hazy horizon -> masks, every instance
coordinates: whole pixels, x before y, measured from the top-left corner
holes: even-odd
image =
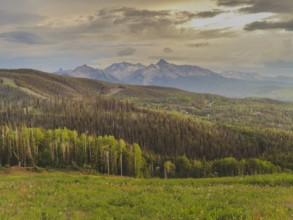
[[[123,1],[89,0],[80,1],[74,0],[51,1],[37,0],[1,0],[0,19],[1,28],[0,35],[0,68],[32,68],[50,72],[54,72],[60,68],[71,69],[84,64],[97,68],[104,68],[114,63],[120,62],[141,63],[145,65],[156,62],[162,58],[171,63],[195,65],[218,72],[225,70],[237,70],[247,72],[255,72],[265,75],[293,75],[293,44],[292,40],[293,22],[293,2],[289,0],[284,0],[280,2],[269,0],[202,0],[194,1],[190,0],[134,1],[127,0]]]

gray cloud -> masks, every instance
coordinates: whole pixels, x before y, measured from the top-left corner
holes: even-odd
[[[200,18],[209,18],[214,17],[220,14],[225,13],[225,11],[217,9],[210,11],[205,11],[199,12],[195,14],[195,17]]]
[[[252,5],[249,7],[242,8],[241,11],[249,13],[272,12],[273,13],[289,13],[293,12],[293,1],[291,0],[283,0],[279,1],[273,0],[254,0]]]
[[[122,8],[120,9],[115,10],[117,11],[121,11],[123,12],[125,17],[141,17],[158,16],[168,16],[170,15],[170,11],[168,10],[162,10],[158,11],[150,10],[140,10],[132,8]]]
[[[217,29],[202,31],[197,34],[197,37],[201,39],[205,39],[220,38],[231,38],[236,37],[238,36],[236,32],[232,31],[229,31],[228,27],[223,29]]]
[[[32,45],[41,44],[45,44],[50,43],[46,41],[39,36],[35,34],[27,32],[21,31],[13,31],[15,32],[10,32],[2,33],[0,34],[0,38],[2,38],[6,40],[7,41],[20,43]]]
[[[63,23],[62,20],[51,21],[42,25],[19,26],[18,30],[0,34],[0,37],[10,42],[17,42],[25,44],[45,44],[53,42],[60,45],[63,49],[70,42],[80,48],[88,47],[93,48],[92,44],[97,44],[99,41],[109,45],[105,42],[116,42],[116,44],[132,41],[138,43],[151,40],[154,41],[179,39],[182,40],[188,40],[198,38],[215,38],[232,37],[232,34],[222,30],[215,30],[203,31],[195,29],[195,27],[183,27],[192,20],[201,17],[215,16],[223,11],[215,10],[191,13],[193,12],[174,10],[142,10],[126,7],[119,7],[117,8],[105,8],[100,10],[95,13],[88,16],[78,16],[75,20],[75,25]],[[127,56],[135,53],[135,49],[131,47],[119,47],[117,54],[119,56]]]
[[[78,16],[75,20],[75,25],[62,23],[62,20],[58,20],[46,23],[41,26],[33,26],[23,29],[22,27],[18,30],[33,33],[56,42],[63,43],[70,41],[89,44],[96,41],[109,42],[114,41],[118,43],[128,41],[142,42],[148,40],[187,39],[193,39],[197,37],[203,38],[202,37],[204,33],[198,33],[201,32],[194,27],[184,26],[194,19],[212,17],[224,12],[219,10],[215,10],[199,12],[193,12],[174,10],[143,10],[126,7],[119,7],[117,8],[104,8],[88,16]],[[213,33],[212,39],[218,36]],[[227,32],[224,36],[228,37]],[[219,36],[223,38],[223,34]]]
[[[17,12],[2,10],[0,10],[0,25],[21,24],[29,24],[36,23],[45,19],[45,16],[42,16],[34,13],[24,12]]]
[[[283,29],[288,31],[292,31],[293,27],[293,21],[292,17],[293,9],[293,0],[283,0],[279,1],[273,0],[216,0],[218,6],[229,6],[231,7],[244,5],[245,6],[238,11],[245,13],[260,13],[265,12],[276,13],[276,16],[282,21],[276,22],[260,21],[254,22],[245,26],[243,30],[251,31],[261,29],[261,30],[276,29]],[[288,21],[288,17],[292,19]]]
[[[146,38],[176,38],[180,37],[183,38],[190,37],[190,31],[188,31],[188,28],[179,28],[176,26],[185,24],[192,20],[195,15],[191,16],[190,12],[180,11],[163,10],[159,11],[145,10],[141,10],[130,8],[122,7],[124,8],[117,8],[103,9],[99,11],[93,16],[88,17],[87,23],[81,24],[78,28],[77,32],[100,33],[103,31],[107,30],[107,32],[115,33],[116,32],[121,34],[121,29],[124,35],[128,35],[133,38],[139,38],[141,39]]]
[[[216,0],[217,4],[217,5],[222,6],[232,6],[232,7],[236,6],[249,4],[253,4],[254,0]]]
[[[206,47],[210,46],[210,44],[206,42],[201,42],[203,43],[196,43],[188,44],[185,46],[190,47],[198,48],[201,47]]]
[[[248,31],[259,30],[276,29],[284,29],[288,31],[293,31],[293,18],[292,20],[283,22],[269,22],[265,21],[261,22],[254,22],[245,26],[244,29]]]
[[[217,5],[222,6],[229,6],[233,7],[236,6],[247,5],[248,6],[241,9],[240,10],[240,11],[250,13],[268,12],[279,13],[288,13],[293,12],[293,1],[291,0],[282,0],[278,1],[276,0],[215,0],[217,1]]]
[[[214,9],[216,10],[197,12],[193,13],[188,11],[168,10],[142,10],[126,7],[122,7],[120,8],[106,8],[99,11],[94,15],[88,17],[87,24],[80,25],[81,30],[78,32],[100,32],[104,30],[109,30],[113,32],[123,29],[123,33],[133,35],[130,37],[149,38],[183,38],[191,38],[195,37],[195,32],[194,28],[182,27],[182,25],[187,24],[194,19],[214,17],[215,16],[225,12],[225,11]]]
[[[170,48],[164,48],[163,51],[165,53],[172,53],[174,51]]]
[[[122,48],[118,50],[117,55],[120,56],[128,56],[133,55],[136,51],[135,49],[131,47],[126,47],[128,48]]]
[[[21,25],[11,29],[16,31],[11,31],[1,34],[1,37],[10,42],[18,42],[26,44],[41,44],[48,43],[43,39],[48,39],[52,42],[63,44],[70,41],[79,44],[90,44],[98,41],[105,42],[109,42],[114,41],[118,43],[128,41],[143,42],[144,40],[177,39],[194,39],[199,31],[191,27],[185,27],[183,26],[196,17],[196,13],[174,10],[140,10],[133,8],[121,7],[119,8],[108,8],[102,9],[89,16],[78,16],[75,20],[75,24],[63,22],[60,20],[55,20],[39,25],[34,24],[25,26]],[[34,16],[28,16],[27,21],[33,21]],[[16,22],[23,17],[20,17],[15,20],[10,20],[10,22]],[[5,15],[0,14],[0,18],[3,16]],[[42,18],[37,16],[39,20]]]

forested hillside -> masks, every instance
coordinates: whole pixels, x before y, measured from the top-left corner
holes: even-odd
[[[215,123],[235,125],[241,127],[271,128],[282,129],[292,131],[293,129],[293,102],[285,102],[276,100],[257,98],[235,99],[228,98],[221,96],[206,94],[188,94],[179,93],[175,94],[171,94],[167,97],[151,98],[133,98],[129,99],[137,105],[142,107],[163,110],[171,112],[178,112],[184,115],[194,116],[198,119]]]
[[[0,96],[3,101],[28,99],[30,97],[37,97],[46,98],[59,96],[68,97],[79,99],[84,96],[90,96],[92,97],[102,95],[133,102],[138,106],[143,107],[181,113],[187,115],[193,115],[197,118],[215,123],[235,125],[242,127],[256,127],[265,128],[269,127],[293,131],[293,102],[285,102],[269,99],[254,98],[240,99],[234,99],[216,95],[193,93],[172,88],[151,86],[139,86],[110,83],[96,80],[66,77],[61,76],[28,69],[22,69],[20,70],[0,70]]]
[[[20,70],[16,71],[0,71],[3,82],[1,86],[4,90],[12,88],[15,93],[15,101],[11,97],[0,105],[0,124],[7,127],[2,128],[2,139],[6,144],[2,145],[5,157],[1,159],[2,165],[9,164],[18,164],[20,156],[11,149],[18,149],[16,131],[22,130],[23,126],[33,130],[40,129],[45,137],[36,149],[48,149],[52,157],[57,152],[52,152],[48,134],[50,130],[63,128],[56,145],[61,153],[55,158],[61,158],[56,161],[51,158],[50,166],[73,167],[75,163],[78,167],[90,165],[91,168],[107,174],[105,166],[110,170],[110,165],[105,164],[105,158],[102,166],[96,169],[98,159],[93,162],[89,162],[94,154],[89,153],[76,160],[63,151],[72,152],[74,141],[65,142],[68,134],[76,134],[74,130],[83,135],[77,138],[87,138],[84,150],[91,153],[90,142],[101,151],[101,145],[96,145],[98,136],[113,136],[113,140],[123,139],[126,143],[128,155],[133,155],[132,143],[137,143],[142,152],[144,163],[140,172],[147,176],[161,176],[165,175],[183,177],[189,176],[200,177],[210,175],[231,175],[270,172],[293,168],[293,136],[291,132],[278,128],[272,128],[261,126],[255,126],[251,123],[249,127],[243,125],[239,126],[232,125],[225,118],[219,121],[196,117],[190,117],[189,114],[173,113],[174,104],[169,105],[171,112],[150,109],[155,108],[161,109],[165,100],[179,100],[177,107],[180,103],[180,95],[193,103],[194,110],[205,111],[203,107],[207,104],[211,111],[224,111],[228,108],[220,107],[232,102],[237,106],[243,105],[244,110],[246,104],[241,104],[240,100],[226,98],[218,96],[193,94],[193,99],[187,98],[192,95],[176,89],[155,87],[145,87],[111,84],[93,80],[62,77],[30,70]],[[38,160],[38,153],[32,156],[31,144],[34,139],[26,138],[22,143],[26,145],[24,156],[27,162],[22,161],[20,165],[25,166],[30,160],[30,165],[47,165]],[[274,108],[292,108],[291,103],[254,99],[256,100],[246,100],[248,104],[255,102],[262,106],[272,107],[266,115],[270,115]],[[105,157],[116,158],[107,162],[116,163],[116,167],[111,174],[119,174],[118,163],[120,159],[116,152]],[[137,103],[148,108],[141,108],[128,101],[107,97],[105,91],[112,96],[127,99],[127,93]],[[235,119],[244,112],[242,109],[238,112],[235,106]],[[139,103],[132,97],[143,97],[147,98]],[[269,161],[274,164],[266,163],[250,158],[256,158]],[[113,94],[112,88],[124,90]],[[112,150],[106,150],[101,154],[104,158],[106,153]],[[135,176],[134,171],[129,171],[128,175]],[[227,166],[233,167],[228,173]],[[172,92],[174,97],[179,97],[174,99],[170,98]],[[168,173],[170,169],[174,170],[173,174]],[[154,100],[159,100],[156,106]],[[8,155],[9,160],[4,160]],[[218,107],[212,108],[213,104]],[[260,120],[265,120],[265,116]],[[102,146],[110,145],[106,143]]]
[[[290,154],[292,151],[293,137],[291,133],[283,131],[271,129],[259,129],[239,128],[213,124],[190,118],[191,117],[178,116],[164,112],[142,109],[136,107],[132,104],[102,97],[79,101],[67,99],[36,99],[28,104],[28,107],[24,107],[24,103],[10,104],[8,106],[2,105],[0,120],[1,125],[10,124],[18,126],[25,124],[29,127],[39,127],[47,129],[63,128],[66,127],[72,130],[76,129],[80,133],[84,132],[91,135],[112,135],[119,139],[121,138],[130,143],[137,142],[145,152],[150,152],[163,157],[176,157],[185,155],[192,160],[199,160],[203,159],[210,160],[218,159],[232,156],[238,159],[247,158],[269,158],[277,162],[291,163]],[[290,161],[285,161],[286,157]],[[271,158],[272,154],[276,157]]]

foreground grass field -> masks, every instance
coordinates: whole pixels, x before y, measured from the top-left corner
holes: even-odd
[[[129,219],[293,219],[293,174],[282,174],[255,176],[249,176],[229,178],[199,179],[176,179],[172,180],[154,179],[149,180],[113,177],[89,176],[71,172],[67,173],[58,171],[52,171],[39,174],[26,171],[13,172],[7,171],[0,171],[0,219]]]

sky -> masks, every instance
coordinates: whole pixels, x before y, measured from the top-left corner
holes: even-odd
[[[196,65],[219,72],[227,70],[235,70],[247,72],[255,72],[270,76],[279,75],[293,76],[293,0],[147,0],[4,0],[0,0],[0,68],[31,68],[51,72],[56,71],[60,68],[69,69],[85,64],[98,68],[104,68],[113,63],[126,62],[148,64],[157,62],[162,58],[171,63]]]

